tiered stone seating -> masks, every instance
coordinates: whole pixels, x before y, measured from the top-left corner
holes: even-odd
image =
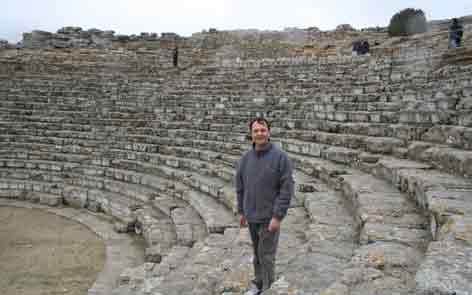
[[[297,57],[237,60],[204,58],[205,63],[181,69],[170,69],[154,60],[150,51],[134,52],[126,51],[70,50],[21,51],[17,54],[0,53],[0,95],[0,153],[1,197],[28,199],[51,205],[68,204],[106,213],[120,220],[116,230],[134,230],[143,234],[147,242],[147,263],[123,272],[114,294],[241,294],[251,276],[251,249],[246,230],[237,228],[233,181],[236,162],[248,147],[246,123],[254,116],[265,116],[273,121],[272,141],[288,152],[296,167],[297,192],[284,225],[278,260],[278,278],[270,294],[428,294],[434,291],[468,294],[470,269],[455,262],[471,260],[468,201],[472,191],[469,183],[471,174],[470,49],[450,51],[443,46],[433,47],[442,37],[428,34],[390,43],[390,54],[378,48],[369,56]],[[443,278],[433,266],[445,258]],[[31,63],[28,57],[35,54],[42,56]]]

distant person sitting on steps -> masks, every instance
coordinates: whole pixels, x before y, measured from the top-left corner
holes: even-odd
[[[461,41],[463,34],[463,29],[462,25],[459,24],[458,19],[454,18],[453,18],[451,24],[449,28],[449,48],[456,48],[461,46]]]
[[[369,53],[370,46],[367,40],[356,40],[358,41],[354,41],[352,45],[353,45],[352,50],[353,55],[363,55]]]

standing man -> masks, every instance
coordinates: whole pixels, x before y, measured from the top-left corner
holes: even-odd
[[[249,127],[252,140],[252,149],[246,152],[240,160],[237,170],[236,179],[237,200],[241,226],[248,225],[254,252],[254,271],[255,277],[246,295],[257,295],[270,288],[275,279],[275,259],[278,243],[281,222],[285,216],[289,207],[291,199],[294,193],[294,182],[292,174],[292,165],[286,153],[270,142],[270,124],[266,119],[256,118],[250,122]]]

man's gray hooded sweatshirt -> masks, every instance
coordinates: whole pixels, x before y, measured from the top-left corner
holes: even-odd
[[[292,174],[292,165],[286,153],[282,151],[276,146],[271,143],[267,143],[261,150],[256,151],[254,147],[243,155],[239,163],[236,176],[236,184],[238,208],[238,212],[244,215],[246,219],[249,223],[269,223],[272,217],[282,220],[285,216],[289,207],[291,198],[294,194],[294,182]]]

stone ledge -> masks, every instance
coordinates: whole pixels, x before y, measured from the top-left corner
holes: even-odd
[[[470,260],[472,251],[470,246],[472,239],[470,229],[472,225],[470,199],[472,195],[472,184],[470,180],[432,170],[426,170],[414,162],[396,161],[392,160],[379,161],[377,173],[386,178],[402,190],[410,194],[426,212],[431,215],[431,230],[435,241],[429,244],[425,259],[421,265],[416,277],[417,294],[444,293],[456,292],[458,294],[470,294],[471,278],[461,274],[468,272],[467,266],[463,264],[464,260]],[[385,174],[381,171],[390,171]],[[441,265],[438,269],[438,262]]]

